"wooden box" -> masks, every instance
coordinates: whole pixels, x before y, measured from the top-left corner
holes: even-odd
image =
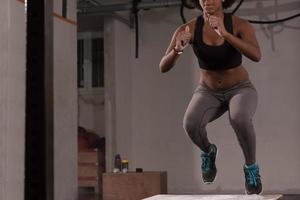
[[[94,149],[90,150],[82,151],[78,152],[78,186],[81,187],[93,187],[96,193],[102,194],[102,174],[105,170],[104,165],[104,161],[103,152],[99,152],[97,149]]]
[[[126,173],[103,173],[103,200],[139,200],[159,194],[167,194],[167,172],[143,172],[139,173],[133,172]]]

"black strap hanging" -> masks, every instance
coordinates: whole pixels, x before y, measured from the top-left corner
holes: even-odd
[[[135,29],[135,49],[136,49],[135,53],[135,57],[138,58],[139,54],[139,28],[138,24],[139,26],[138,15],[139,10],[138,7],[138,2],[139,4],[140,0],[133,0],[132,3],[132,14],[134,15]]]
[[[238,9],[239,9],[242,4],[244,0],[241,0],[239,3],[232,12],[233,15]]]
[[[181,18],[182,18],[183,23],[186,23],[186,19],[184,15],[184,9],[185,5],[184,4],[184,0],[181,0],[180,13]]]
[[[300,17],[300,13],[293,15],[288,17],[276,20],[260,21],[262,20],[247,20],[251,23],[256,24],[271,24],[284,22],[295,18]],[[232,12],[233,15],[240,7],[244,1],[245,0],[240,0],[239,4],[236,7]]]

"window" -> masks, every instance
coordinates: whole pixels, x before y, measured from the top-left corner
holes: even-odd
[[[83,66],[84,62],[84,39],[83,41],[82,39],[77,41],[77,72],[78,70],[77,77],[77,84],[78,88],[83,88],[84,86],[84,70]]]
[[[78,72],[78,79],[77,83],[80,94],[88,94],[103,93],[104,83],[104,43],[103,34],[100,32],[86,32],[82,33],[78,33],[78,38],[77,45],[78,43],[77,49],[78,48],[77,54],[78,58],[77,66]]]
[[[96,39],[92,39],[92,87],[104,87],[104,75],[103,77],[104,71],[104,57],[103,38],[94,38]]]

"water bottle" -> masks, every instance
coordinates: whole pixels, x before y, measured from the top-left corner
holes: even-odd
[[[129,163],[127,159],[123,159],[125,160],[122,160],[122,171],[123,173],[127,173],[129,169]]]
[[[119,172],[122,170],[121,158],[120,154],[118,154],[115,156],[114,167],[113,173],[114,171],[114,173]]]

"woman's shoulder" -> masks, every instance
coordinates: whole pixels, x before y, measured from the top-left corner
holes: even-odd
[[[242,18],[235,15],[232,15],[232,20],[238,23],[245,23],[249,21],[247,20]]]
[[[251,25],[248,20],[242,18],[234,15],[232,15],[232,22],[234,29],[238,30],[239,31],[246,29],[250,27],[251,27]]]
[[[232,14],[232,18],[233,24],[242,26],[245,25],[251,25],[249,21],[246,19],[233,15]]]

